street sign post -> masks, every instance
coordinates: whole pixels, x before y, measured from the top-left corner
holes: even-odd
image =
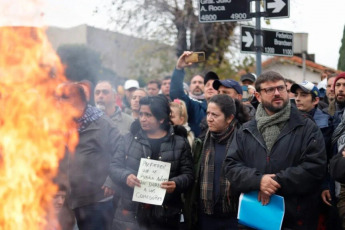
[[[291,32],[274,30],[262,29],[262,48],[263,46],[262,54],[281,56],[293,56],[293,33]],[[255,28],[253,27],[241,26],[241,52],[246,53],[256,53],[256,49],[254,45],[254,34]]]
[[[249,16],[250,6],[250,2],[245,0],[199,0],[199,20],[201,23],[218,22],[234,21],[245,20],[249,20],[252,18]]]
[[[203,23],[222,22],[248,20],[255,18],[255,28],[243,26],[241,28],[241,52],[246,53],[256,53],[256,70],[257,76],[261,74],[261,54],[287,56],[293,56],[293,33],[284,31],[266,30],[261,30],[261,17],[270,18],[284,18],[289,17],[289,0],[264,0],[265,4],[265,11],[261,13],[260,6],[261,1],[257,0],[199,0],[199,22]],[[255,2],[255,10],[253,13],[252,11],[251,2]]]
[[[289,17],[289,0],[266,0],[265,3],[266,14],[265,18],[285,18]]]

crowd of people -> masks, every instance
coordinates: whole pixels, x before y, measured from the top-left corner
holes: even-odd
[[[186,229],[212,229],[217,230],[252,229],[239,223],[237,217],[240,194],[258,190],[257,202],[267,206],[273,193],[284,197],[285,207],[282,229],[340,229],[345,229],[345,73],[328,72],[322,79],[328,84],[322,89],[314,83],[306,81],[294,82],[281,75],[278,70],[264,72],[258,77],[250,73],[242,75],[239,81],[231,79],[219,79],[217,73],[211,71],[193,76],[188,86],[184,81],[185,69],[193,65],[185,60],[193,52],[185,51],[179,58],[171,76],[149,81],[144,88],[140,88],[138,81],[131,79],[126,81],[123,87],[124,93],[121,98],[113,81],[101,80],[94,87],[84,82],[68,82],[59,86],[61,102],[76,109],[75,120],[78,126],[79,142],[73,154],[66,152],[66,156],[60,163],[60,170],[58,182],[61,188],[54,201],[60,224],[65,229],[95,230]],[[132,201],[134,188],[142,185],[137,176],[140,163],[143,158],[171,163],[169,179],[159,185],[167,191],[162,206]]]

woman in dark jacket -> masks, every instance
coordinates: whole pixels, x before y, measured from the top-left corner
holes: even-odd
[[[182,206],[181,195],[185,191],[193,184],[193,171],[192,158],[188,141],[183,137],[178,135],[174,132],[174,128],[169,124],[170,108],[167,100],[160,96],[154,96],[152,97],[145,97],[140,100],[140,106],[139,119],[132,124],[131,131],[125,138],[125,142],[121,151],[116,154],[111,165],[111,177],[120,187],[121,198],[115,214],[113,225],[115,229],[176,229],[180,221],[180,215]],[[161,182],[161,188],[166,189],[166,194],[162,206],[158,206],[140,203],[132,201],[133,191],[134,187],[140,185],[137,175],[141,158],[145,158],[172,163],[168,182]]]
[[[208,127],[202,147],[199,153],[194,152],[195,172],[195,176],[198,183],[194,185],[193,189],[187,194],[186,209],[186,216],[189,229],[209,229],[218,230],[237,229],[237,209],[238,197],[230,192],[230,182],[225,178],[224,163],[227,150],[231,148],[230,144],[235,133],[242,123],[250,119],[243,106],[239,101],[232,98],[227,95],[214,95],[208,103],[206,120],[207,120]]]

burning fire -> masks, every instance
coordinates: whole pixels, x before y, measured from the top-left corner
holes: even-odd
[[[63,68],[57,56],[51,47],[46,37],[44,29],[25,27],[0,27],[0,198],[1,202],[0,215],[0,229],[10,230],[26,229],[30,230],[39,229],[49,229],[47,222],[51,217],[52,199],[57,190],[57,186],[52,182],[57,173],[59,161],[64,155],[66,145],[73,150],[77,142],[77,135],[70,111],[60,108],[55,96],[55,91],[58,85],[66,80],[63,74]]]

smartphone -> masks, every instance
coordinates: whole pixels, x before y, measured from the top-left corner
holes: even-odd
[[[242,102],[250,102],[254,99],[255,95],[253,94],[249,94],[248,90],[248,86],[244,85],[242,87],[243,94],[242,95]]]
[[[193,63],[204,62],[205,60],[205,52],[194,52],[190,55],[185,57],[185,61],[188,63],[191,63],[189,62]]]
[[[248,91],[248,87],[245,85],[242,86],[242,92],[243,90],[242,95],[242,102],[248,101],[249,95]]]

